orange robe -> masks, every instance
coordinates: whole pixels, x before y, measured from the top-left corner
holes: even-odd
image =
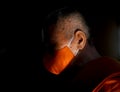
[[[120,92],[120,62],[119,62],[114,59],[107,57],[102,57],[100,58],[99,58],[95,60],[91,61],[84,65],[84,67],[82,68],[77,76],[74,81],[76,87],[77,86],[78,86],[77,89],[80,89],[78,88],[82,89],[82,88],[83,87],[84,87],[83,90],[84,89],[88,91],[84,91],[84,92],[88,92],[89,89],[89,92]],[[82,85],[82,84],[83,82],[83,85],[83,86],[82,87]],[[113,91],[114,90],[116,91]]]
[[[120,92],[120,72],[116,73],[115,73],[109,76],[102,81],[92,92]]]

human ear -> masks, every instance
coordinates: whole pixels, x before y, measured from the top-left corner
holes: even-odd
[[[84,32],[80,31],[76,31],[74,34],[74,36],[76,41],[77,47],[80,51],[81,50],[85,47],[86,43],[86,36]]]

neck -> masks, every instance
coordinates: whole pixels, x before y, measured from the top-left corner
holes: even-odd
[[[84,64],[88,63],[88,62],[98,58],[102,56],[97,52],[97,51],[95,47],[90,45],[87,43],[83,51],[81,51],[78,55],[77,59],[76,64],[80,65],[84,65]],[[81,62],[81,63],[78,62],[82,61]]]

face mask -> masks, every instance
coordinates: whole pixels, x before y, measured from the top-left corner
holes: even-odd
[[[44,64],[47,70],[52,73],[57,75],[61,73],[68,65],[72,60],[73,59],[75,55],[78,51],[77,50],[75,54],[74,55],[70,48],[70,45],[73,39],[73,37],[68,44],[68,45],[58,50],[56,50],[54,56],[50,56],[49,53],[44,59]]]

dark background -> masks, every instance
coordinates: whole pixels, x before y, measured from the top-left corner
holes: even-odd
[[[36,80],[38,71],[39,63],[42,56],[41,57],[42,52],[41,43],[41,32],[42,24],[46,15],[50,12],[56,9],[61,7],[68,6],[77,7],[81,12],[85,18],[90,29],[94,38],[94,42],[97,49],[101,55],[104,55],[114,57],[117,59],[119,59],[117,52],[112,52],[114,51],[118,51],[118,47],[114,49],[114,47],[117,45],[118,41],[114,43],[114,41],[110,40],[112,36],[108,37],[109,33],[113,32],[113,34],[115,29],[116,31],[120,24],[119,3],[114,1],[103,2],[95,1],[93,2],[85,0],[86,1],[74,0],[60,0],[52,1],[42,0],[38,2],[29,1],[27,2],[21,2],[23,1],[17,2],[3,2],[1,8],[1,33],[0,35],[1,39],[0,46],[1,68],[2,72],[1,72],[3,83],[8,83],[6,82],[10,81],[9,83],[10,85],[12,80],[18,83],[24,80],[24,82],[27,80],[31,81],[32,80]],[[112,46],[111,44],[115,44],[115,46],[114,45]]]

